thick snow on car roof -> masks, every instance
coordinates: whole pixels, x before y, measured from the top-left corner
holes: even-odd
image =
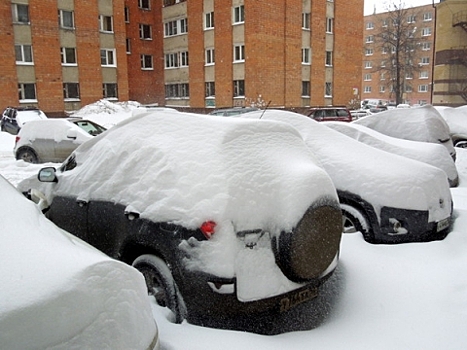
[[[426,105],[421,107],[398,109],[393,109],[385,111],[353,121],[353,123],[360,124],[393,137],[425,142],[432,142],[436,143],[442,141],[450,139],[448,126],[437,110],[432,105]],[[454,150],[449,149],[451,154]]]
[[[441,198],[447,203],[452,201],[446,174],[438,168],[413,160],[376,149],[359,142],[305,116],[296,113],[283,111],[268,110],[264,113],[252,112],[244,115],[244,118],[260,118],[270,120],[282,121],[290,124],[299,130],[307,144],[320,161],[324,168],[330,175],[338,190],[347,191],[359,195],[378,209],[385,206],[418,210],[430,210],[430,221],[443,219],[451,214],[449,206],[440,209],[439,202]]]
[[[2,227],[0,231],[0,255],[2,260],[0,268],[0,348],[5,349],[44,349],[48,348],[61,349],[100,349],[104,348],[119,349],[147,349],[157,332],[147,294],[144,278],[133,268],[106,256],[82,241],[60,229],[44,217],[33,202],[29,201],[0,175],[1,204],[0,219]]]
[[[127,211],[134,211],[151,220],[170,221],[181,224],[189,228],[197,228],[206,220],[227,221],[233,224],[237,230],[264,228],[274,231],[293,228],[313,202],[324,196],[336,198],[335,189],[328,175],[314,161],[312,155],[297,131],[282,123],[198,115],[167,111],[139,114],[120,123],[106,132],[80,146],[75,152],[78,165],[74,170],[64,172],[55,186],[55,195],[74,195],[83,200],[100,199],[128,205]]]
[[[73,142],[81,143],[93,137],[75,124],[65,119],[45,119],[43,120],[33,120],[28,122],[28,126],[21,129],[19,135],[25,140],[33,140],[37,138],[54,140],[55,142],[59,142],[63,140],[67,140],[67,136],[65,132],[69,129],[75,130],[77,139]]]
[[[18,111],[16,118],[19,126],[23,126],[26,122],[29,122],[35,120],[43,120],[48,118],[46,116],[42,111],[38,110],[20,110],[22,111]]]
[[[457,183],[458,179],[458,173],[454,162],[446,148],[439,144],[400,139],[385,135],[362,125],[353,123],[325,122],[325,125],[331,128],[355,139],[366,144],[385,151],[407,157],[408,158],[421,161],[428,164],[438,167],[446,172],[446,174],[453,183]]]
[[[453,108],[455,107],[445,107],[435,106],[435,107],[447,123],[450,129],[451,133],[458,133],[467,135],[467,105]]]

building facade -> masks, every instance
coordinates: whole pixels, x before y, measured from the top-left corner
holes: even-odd
[[[436,30],[436,54],[434,72],[433,104],[451,106],[467,105],[467,0],[445,0],[436,5],[436,17],[437,21]]]
[[[344,105],[354,98],[360,84],[361,70],[361,51],[348,48],[359,47],[362,40],[363,12],[363,0],[336,2],[329,0],[104,0],[91,1],[76,0],[11,0],[0,3],[0,44],[5,54],[0,57],[0,80],[3,90],[0,96],[0,109],[10,105],[36,105],[50,115],[74,110],[103,98],[122,101],[134,100],[147,104],[197,108],[214,108],[251,105],[292,108],[316,105]]]
[[[404,81],[401,85],[403,99],[402,103],[415,104],[427,104],[432,102],[431,97],[432,89],[435,28],[435,9],[431,4],[407,9],[401,12],[402,27],[411,31],[410,38],[414,38],[415,50],[404,46],[404,50],[408,49],[414,51],[410,64],[411,68],[403,70],[403,77]],[[391,102],[395,102],[395,95],[391,80],[389,67],[396,47],[389,45],[381,46],[381,39],[386,33],[390,34],[392,24],[388,22],[395,19],[387,13],[379,13],[364,17],[363,53],[361,99],[376,99]]]

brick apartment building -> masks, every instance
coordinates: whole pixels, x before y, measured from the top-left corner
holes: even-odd
[[[0,2],[0,43],[3,54],[0,58],[0,110],[8,105],[36,105],[49,114],[58,114],[77,109],[102,98],[121,101],[134,100],[144,103],[196,108],[238,106],[247,105],[253,100],[268,103],[274,107],[304,107],[312,105],[346,104],[354,97],[355,87],[361,86],[361,51],[355,48],[361,47],[363,20],[363,0],[336,2],[329,0],[121,0],[12,0]]]
[[[405,80],[403,86],[403,103],[414,104],[424,104],[431,103],[431,92],[432,88],[435,29],[435,10],[432,5],[425,5],[404,10],[404,24],[411,28],[415,39],[419,38],[418,46],[413,63],[416,67],[413,71],[405,72]],[[391,58],[391,48],[382,48],[380,38],[382,33],[386,33],[391,26],[390,17],[386,12],[364,16],[363,54],[361,99],[377,99],[390,102],[395,100],[394,94],[388,82],[390,78],[387,70],[381,70],[381,65],[389,65],[388,62]]]

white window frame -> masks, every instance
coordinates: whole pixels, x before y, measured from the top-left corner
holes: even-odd
[[[431,36],[432,34],[432,28],[428,27],[424,28],[422,30],[422,37]]]
[[[245,61],[245,45],[243,44],[236,44],[238,45],[234,45],[233,54],[234,55],[233,60],[234,63],[240,63]]]
[[[187,51],[183,51],[179,53],[179,59],[180,67],[188,67],[189,65],[189,52]]]
[[[328,98],[332,97],[333,93],[332,86],[332,82],[325,82],[325,90],[324,95],[327,99]]]
[[[138,8],[144,10],[150,10],[151,8],[150,4],[150,0],[138,0]]]
[[[215,82],[211,81],[212,82],[205,82],[205,96],[206,98],[210,98],[215,97]]]
[[[72,11],[58,9],[59,15],[59,22],[60,28],[65,29],[73,30],[75,29],[74,12]],[[66,17],[65,14],[69,14],[70,15],[71,25],[68,25],[67,21],[65,21]]]
[[[326,19],[326,33],[329,34],[333,34],[334,22],[334,18],[329,17],[327,18]]]
[[[107,100],[118,100],[118,84],[116,83],[103,83],[103,98]],[[109,96],[109,88],[112,87],[115,92],[115,96]]]
[[[214,65],[215,63],[215,49],[213,48],[206,48],[205,51],[205,65]]]
[[[113,23],[113,16],[101,15],[99,15],[99,31],[103,33],[113,33],[114,24]],[[109,26],[110,26],[110,28],[106,28]]]
[[[427,12],[429,13],[424,13],[423,16],[423,20],[424,22],[431,21],[432,21],[432,17],[433,17],[431,12]]]
[[[311,63],[311,48],[302,48],[302,64],[306,65],[310,65]]]
[[[76,48],[68,47],[61,47],[61,62],[62,66],[77,66],[77,61]],[[68,62],[67,60],[69,56],[69,53],[73,53],[74,58],[74,62]]]
[[[233,94],[234,98],[245,97],[245,80],[241,79],[243,80],[234,80],[233,83]]]
[[[232,16],[232,23],[235,24],[242,24],[245,22],[245,18],[244,5],[239,5],[241,6],[237,6],[233,7]]]
[[[412,14],[413,15],[408,15],[407,19],[407,23],[415,23],[416,21],[416,16]]]
[[[13,23],[18,24],[25,24],[29,25],[30,23],[29,9],[29,5],[25,4],[12,4]],[[20,14],[19,8],[26,9],[26,14],[22,13]]]
[[[372,22],[367,22],[366,25],[366,30],[373,30],[374,28],[374,23]]]
[[[140,39],[143,40],[152,40],[152,26],[148,24],[144,24],[140,23],[139,26],[139,31]]]
[[[370,56],[374,54],[372,53],[374,53],[372,48],[366,48],[365,51],[365,56]]]
[[[114,49],[108,49],[102,48],[100,49],[101,53],[101,66],[104,67],[115,67],[117,66],[116,57],[116,50]],[[105,53],[105,54],[103,57],[103,53]],[[105,57],[104,61],[103,61],[104,56]]]
[[[367,93],[371,93],[372,91],[372,87],[370,86],[364,86],[364,91],[362,92]]]
[[[418,86],[418,92],[423,93],[428,92],[428,84],[422,84]]]
[[[140,56],[140,60],[141,70],[154,70],[153,57],[153,55],[141,54]]]
[[[370,35],[366,37],[366,43],[373,43],[374,41],[374,35]]]
[[[422,57],[420,63],[420,65],[429,65],[430,63],[430,57]]]
[[[423,42],[422,45],[422,50],[425,51],[430,51],[431,49],[431,42]]]
[[[365,69],[371,69],[372,67],[372,62],[370,61],[365,61]]]
[[[73,82],[63,82],[63,87],[64,101],[79,101],[80,99],[80,90],[79,83]],[[73,90],[77,91],[76,92],[76,96],[69,96],[72,95],[71,92],[75,92]],[[73,87],[75,89],[70,89]]]
[[[214,12],[207,12],[209,13],[205,13],[204,18],[204,28],[205,30],[209,30],[214,29]]]
[[[379,91],[380,93],[384,93],[385,91],[386,90],[384,85],[381,85]]]
[[[37,98],[36,85],[35,83],[19,83],[18,86],[19,100],[21,103],[30,102],[37,102]],[[35,96],[26,96],[30,90],[25,88],[33,88],[33,95]]]
[[[129,7],[125,6],[124,11],[124,17],[125,23],[130,23],[130,11]]]
[[[364,81],[371,81],[372,79],[372,75],[369,73],[365,73],[364,77]]]
[[[165,69],[169,69],[178,68],[179,66],[179,57],[178,53],[173,52],[171,53],[166,53],[165,56]]]
[[[308,98],[311,96],[311,85],[310,81],[302,81],[302,92],[301,97]]]
[[[168,37],[180,35],[185,34],[188,32],[188,23],[186,18],[175,20],[169,21],[164,23],[164,37]]]
[[[428,79],[429,77],[429,72],[427,70],[423,70],[419,72],[419,79]]]
[[[307,12],[306,13],[302,13],[302,29],[306,30],[310,30],[311,28],[311,13]]]
[[[16,64],[21,65],[33,65],[34,63],[34,59],[32,45],[26,44],[27,45],[22,44],[19,44],[15,45],[15,50]],[[21,57],[20,58],[22,59],[18,60],[17,53],[19,53]],[[29,56],[31,60],[28,60],[27,56]],[[17,52],[18,47],[19,48],[19,52]]]
[[[333,66],[333,51],[326,51],[325,54],[325,66],[329,67]]]

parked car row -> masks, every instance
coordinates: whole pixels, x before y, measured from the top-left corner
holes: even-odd
[[[337,267],[342,232],[361,232],[366,242],[388,244],[440,240],[448,234],[452,221],[452,200],[449,186],[457,184],[458,178],[450,146],[445,139],[445,123],[432,122],[431,111],[426,108],[413,127],[420,139],[416,142],[399,142],[381,134],[396,127],[387,122],[370,123],[370,118],[384,116],[385,111],[359,120],[368,120],[365,127],[356,121],[349,123],[318,123],[314,118],[280,110],[250,111],[229,119],[166,110],[141,112],[83,143],[72,152],[59,168],[45,167],[34,177],[19,183],[18,188],[37,204],[51,221],[110,256],[135,267],[144,275],[148,291],[160,304],[172,310],[174,322],[188,321],[200,325],[268,333],[263,322],[252,322],[254,317],[283,314],[319,295],[321,287]]]
[[[48,119],[44,112],[34,107],[7,107],[3,112],[0,120],[1,130],[9,133],[15,135],[19,132],[25,123],[34,120],[39,120]]]

